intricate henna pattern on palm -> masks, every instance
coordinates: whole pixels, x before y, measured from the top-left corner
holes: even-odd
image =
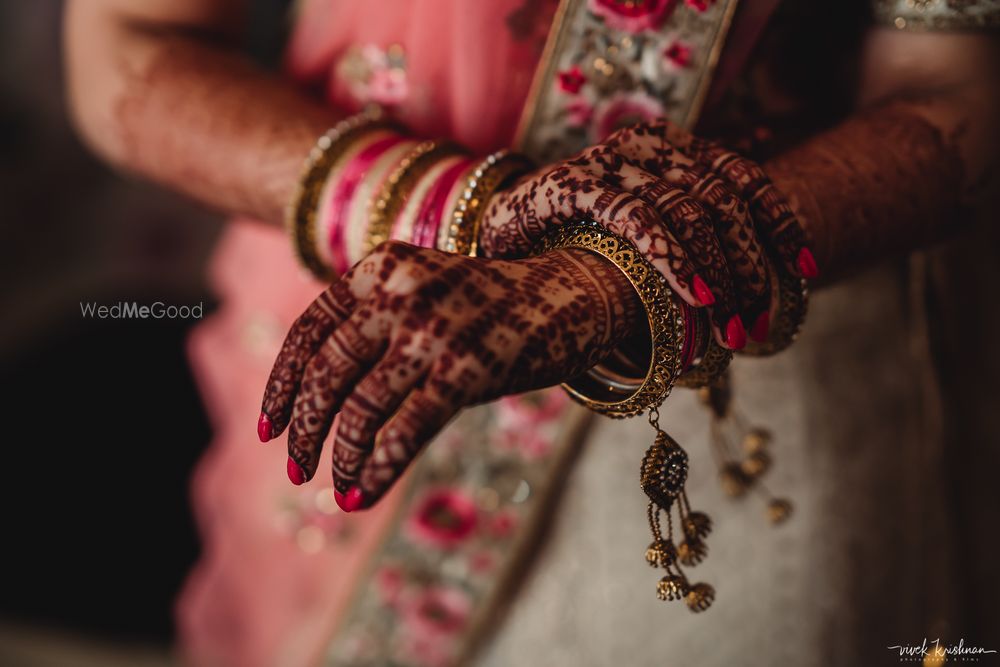
[[[461,407],[568,380],[594,365],[626,338],[643,313],[636,293],[619,269],[596,254],[570,248],[519,261],[481,260],[390,242],[382,245],[318,298],[291,328],[272,371],[262,403],[277,436],[288,425],[290,458],[300,467],[306,480],[315,475],[322,446],[335,420],[333,475],[339,499],[353,494],[364,507],[381,497],[425,444]]]

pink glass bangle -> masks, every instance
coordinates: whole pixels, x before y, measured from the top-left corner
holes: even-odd
[[[391,135],[375,141],[364,148],[343,167],[331,192],[327,214],[329,222],[329,234],[326,241],[334,271],[340,276],[350,268],[344,237],[348,218],[347,212],[360,183],[368,174],[375,162],[387,151],[406,140],[403,136]]]
[[[431,165],[420,176],[409,192],[405,203],[394,221],[390,231],[390,238],[412,243],[416,228],[421,218],[425,206],[429,200],[441,176],[460,157],[455,155],[448,155]]]
[[[389,149],[378,158],[357,188],[347,211],[347,221],[344,233],[344,246],[349,262],[353,264],[365,256],[369,249],[371,203],[387,177],[403,157],[415,147],[418,142],[410,138]]]
[[[449,196],[459,178],[471,168],[474,160],[468,159],[460,159],[441,174],[426,195],[422,202],[417,216],[412,235],[412,243],[420,247],[433,248],[437,246],[437,239],[443,220],[444,210],[450,200]]]

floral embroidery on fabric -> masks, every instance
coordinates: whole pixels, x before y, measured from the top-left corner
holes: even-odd
[[[645,31],[657,30],[676,5],[676,0],[589,0],[589,8],[593,14],[602,18],[609,27],[635,34]]]
[[[668,62],[677,67],[685,67],[690,64],[692,56],[692,50],[690,46],[678,41],[673,43],[664,51],[664,55]]]
[[[872,0],[872,8],[876,22],[903,30],[962,30],[995,28],[1000,27],[1000,0]]]
[[[708,10],[712,4],[713,4],[714,0],[685,0],[685,4],[699,12],[704,12]]]
[[[643,122],[653,121],[663,116],[665,111],[663,105],[655,98],[641,92],[635,93],[618,93],[603,101],[595,108],[591,126],[591,135],[604,138],[621,128]]]
[[[566,157],[604,139],[610,133],[631,121],[663,117],[686,126],[695,118],[711,77],[715,54],[721,44],[737,0],[586,0],[568,0],[557,42],[564,46],[542,72],[532,112],[521,132],[521,137],[531,137],[531,144],[522,147],[538,160],[546,162]]]
[[[335,76],[342,89],[346,91],[359,108],[371,102],[386,107],[398,106],[410,96],[410,86],[407,76],[405,52],[400,45],[392,45],[385,49],[373,44],[350,48],[341,57],[335,67]]]
[[[401,667],[449,667],[459,659],[470,636],[473,613],[497,594],[501,570],[518,548],[518,540],[537,512],[556,463],[556,454],[567,440],[567,418],[571,403],[560,389],[552,389],[507,398],[466,412],[433,442],[423,455],[389,537],[373,564],[369,581],[359,585],[359,596],[328,651],[327,664],[340,666],[392,664]]]
[[[477,510],[473,499],[461,491],[446,488],[432,491],[418,501],[407,523],[406,534],[416,543],[443,549],[453,549],[472,534],[477,524]]]

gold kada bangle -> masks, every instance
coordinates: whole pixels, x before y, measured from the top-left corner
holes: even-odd
[[[450,252],[471,256],[475,256],[477,252],[479,231],[485,213],[486,205],[492,195],[510,180],[531,170],[535,165],[526,156],[502,150],[488,156],[468,175],[466,184],[451,214],[447,241],[444,249]]]
[[[710,330],[706,334],[708,338],[705,352],[695,363],[676,380],[676,385],[688,388],[698,388],[710,385],[725,373],[733,357],[733,351],[718,344]]]
[[[420,179],[434,164],[448,156],[461,153],[461,148],[453,143],[428,140],[417,145],[406,155],[386,178],[370,203],[368,235],[366,241],[366,253],[370,252],[381,243],[389,239],[394,222],[405,205],[410,193]]]
[[[623,396],[615,388],[598,386],[598,382],[586,374],[562,385],[570,396],[591,410],[616,418],[630,417],[659,406],[667,397],[681,372],[681,352],[683,348],[685,332],[683,319],[665,279],[636,249],[630,242],[606,231],[595,223],[581,223],[564,227],[544,239],[538,249],[539,254],[562,248],[581,248],[598,253],[612,262],[623,272],[637,292],[647,314],[651,344],[650,364],[643,382],[631,394]],[[606,399],[598,393],[610,395]]]
[[[771,281],[772,291],[771,295],[772,303],[778,303],[777,309],[772,318],[767,339],[763,342],[749,341],[741,352],[751,356],[769,356],[782,351],[791,345],[797,337],[807,314],[809,293],[805,279],[794,276],[783,270],[779,270],[777,279]]]
[[[316,249],[316,219],[320,197],[327,179],[334,166],[347,151],[351,144],[367,132],[378,128],[391,126],[382,117],[381,111],[376,108],[371,108],[341,121],[323,135],[312,148],[304,164],[296,190],[286,212],[286,227],[296,254],[301,264],[320,280],[330,280],[333,276],[332,269],[323,262]]]

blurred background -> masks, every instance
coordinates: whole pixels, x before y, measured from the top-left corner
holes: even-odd
[[[204,266],[222,221],[169,194],[109,170],[86,151],[69,125],[64,97],[60,40],[62,4],[59,0],[0,1],[0,201],[3,259],[0,263],[0,355],[5,455],[1,488],[6,547],[0,575],[0,665],[169,665],[173,600],[199,549],[188,499],[188,475],[211,435],[185,356],[185,336],[198,321],[82,318],[80,302],[203,304],[207,316],[215,304],[203,281]],[[255,56],[274,67],[284,35],[286,0],[254,0],[246,37]]]
[[[199,321],[83,318],[80,303],[156,302],[203,306],[206,317],[217,306],[206,285],[203,271],[223,221],[170,194],[107,169],[81,145],[67,119],[60,43],[62,4],[61,0],[0,1],[0,243],[4,257],[0,265],[0,384],[5,455],[0,489],[5,545],[0,573],[0,667],[171,665],[174,599],[198,553],[198,537],[190,509],[188,482],[192,468],[213,436],[185,358],[186,335]],[[942,476],[954,478],[965,507],[995,507],[995,452],[973,435],[987,432],[994,414],[979,414],[985,384],[996,393],[995,374],[983,370],[978,384],[968,382],[965,365],[940,369],[955,418],[949,443],[956,467]],[[289,0],[253,0],[245,37],[250,51],[265,65],[276,68],[284,41]],[[957,300],[954,312],[938,319],[956,329],[973,350],[979,347],[968,332],[995,342],[978,319],[983,311]],[[962,531],[974,555],[989,540],[995,553],[996,533],[969,527]],[[982,577],[997,570],[983,557],[968,586],[987,587]],[[961,265],[975,275],[997,269],[968,262]],[[996,364],[996,359],[976,359],[976,364]],[[996,596],[980,595],[993,608]]]

